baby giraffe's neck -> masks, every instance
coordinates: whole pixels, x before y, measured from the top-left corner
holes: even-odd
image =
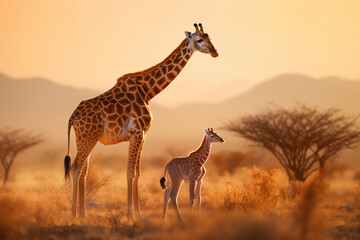
[[[212,143],[205,135],[198,149],[191,153],[191,155],[197,162],[198,160],[201,165],[204,165],[207,161],[209,157],[211,151]]]

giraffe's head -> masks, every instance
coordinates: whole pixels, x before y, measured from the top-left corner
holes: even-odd
[[[210,39],[209,35],[203,31],[203,27],[201,23],[198,24],[200,25],[194,24],[196,31],[195,33],[187,32],[186,30],[185,34],[190,43],[192,48],[193,48],[193,51],[198,51],[209,54],[213,57],[218,57],[218,55],[217,51],[211,42]]]
[[[211,142],[218,142],[222,143],[224,142],[223,138],[221,138],[218,134],[214,132],[212,128],[207,128],[209,129],[204,129],[206,136]]]

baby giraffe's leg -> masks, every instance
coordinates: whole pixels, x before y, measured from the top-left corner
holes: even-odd
[[[183,222],[178,206],[177,199],[178,193],[183,183],[183,178],[182,180],[181,176],[171,176],[171,183],[172,187],[170,195],[170,200],[171,198],[172,203],[177,215],[178,219],[181,225]]]
[[[189,179],[189,200],[191,209],[193,210],[193,208],[195,197],[195,188],[197,184],[197,181],[192,179]]]
[[[197,207],[199,212],[201,215],[201,189],[203,181],[203,177],[205,176],[206,172],[205,168],[203,166],[202,169],[202,176],[201,174],[199,181],[198,179],[197,184],[195,190],[195,195],[196,209]]]
[[[201,215],[201,193],[202,179],[200,179],[197,183],[195,190],[195,199],[196,207]]]
[[[170,184],[166,190],[164,192],[164,201],[163,214],[162,218],[164,219],[166,218],[166,214],[170,198],[170,194],[172,189],[172,185]]]

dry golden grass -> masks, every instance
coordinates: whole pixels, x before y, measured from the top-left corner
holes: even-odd
[[[90,161],[87,178],[86,181],[86,199],[90,200],[94,198],[95,194],[102,188],[110,184],[113,178],[110,176],[102,176],[102,175],[97,165],[97,164],[101,158],[101,157],[97,156],[96,158],[90,160]]]
[[[188,206],[188,188],[184,185],[179,197],[180,209],[185,219],[185,227],[179,227],[174,211],[170,206],[168,217],[165,223],[161,221],[163,193],[156,178],[152,179],[145,175],[140,182],[140,192],[142,212],[142,220],[137,220],[135,225],[128,225],[126,217],[126,188],[115,184],[101,185],[92,199],[96,201],[97,205],[87,205],[86,220],[71,219],[71,186],[48,182],[35,190],[20,188],[4,189],[0,190],[0,239],[170,239],[250,239],[254,240],[263,239],[302,239],[359,239],[360,235],[360,203],[360,184],[344,197],[344,193],[330,191],[323,177],[317,177],[306,183],[297,183],[289,184],[281,178],[281,171],[275,169],[271,170],[262,170],[254,167],[247,170],[251,175],[243,181],[235,177],[230,183],[227,178],[216,177],[217,184],[211,184],[214,180],[205,178],[203,194],[203,206],[202,217],[195,210],[193,215]],[[161,176],[162,168],[146,174]],[[99,171],[96,176],[101,179]]]

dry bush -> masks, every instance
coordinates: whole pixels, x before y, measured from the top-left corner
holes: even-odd
[[[256,216],[249,214],[245,214],[238,211],[228,212],[224,214],[217,211],[215,212],[208,212],[201,217],[197,216],[194,216],[186,221],[184,225],[180,228],[177,223],[167,222],[159,230],[159,226],[157,226],[145,236],[138,238],[141,239],[155,239],[159,240],[166,239],[202,239],[206,240],[225,239],[260,240],[284,240],[295,239],[294,234],[287,230],[287,224],[281,224],[270,218]]]
[[[318,237],[316,233],[319,227],[320,229],[322,225],[318,222],[321,217],[322,216],[316,215],[320,213],[320,209],[319,208],[324,196],[324,194],[328,186],[324,181],[325,173],[323,172],[307,183],[303,183],[297,186],[301,190],[297,191],[299,192],[297,204],[295,210],[296,210],[295,217],[295,222],[299,228],[300,234],[302,237],[302,239],[315,239]]]
[[[354,204],[360,211],[360,183],[359,181],[356,185],[355,190]],[[360,218],[360,215],[359,216]]]
[[[354,171],[353,179],[356,181],[360,181],[360,169],[358,169]]]
[[[282,198],[283,186],[279,183],[278,178],[278,171],[274,169],[272,170],[263,170],[259,169],[254,166],[252,170],[251,178],[242,185],[235,185],[231,183],[226,183],[225,189],[220,193],[217,191],[213,192],[214,198],[219,199],[220,194],[221,194],[223,200],[222,203],[218,202],[210,204],[208,202],[207,204],[215,209],[217,204],[220,209],[226,209],[230,210],[238,208],[245,210],[262,212],[265,213],[276,211]]]
[[[102,156],[98,156],[92,160],[91,161],[89,165],[88,176],[87,174],[86,185],[86,199],[91,200],[89,199],[93,199],[95,195],[99,190],[105,186],[109,185],[112,181],[114,177],[108,176],[102,176],[98,167],[97,168],[97,164],[100,160]]]
[[[28,238],[34,238],[31,236],[38,234],[39,229],[46,226],[68,224],[70,223],[70,202],[64,193],[63,189],[59,189],[55,190],[51,189],[47,189],[40,191],[36,191],[17,189],[18,190],[0,191],[0,239],[19,239]]]
[[[171,156],[167,156],[167,154],[161,154],[154,156],[145,158],[145,156],[143,159],[141,163],[141,169],[144,170],[153,169],[164,168],[165,166],[172,158]]]
[[[209,162],[209,169],[210,169],[215,172],[216,171],[219,176],[223,176],[226,173],[230,173],[228,174],[232,175],[241,167],[242,167],[246,166],[251,158],[252,157],[248,154],[241,152],[236,152],[232,151],[230,152],[224,152],[218,153],[211,155]]]
[[[281,199],[281,195],[283,188],[280,184],[278,180],[278,170],[274,169],[270,170],[261,170],[253,167],[251,179],[247,182],[244,183],[244,194],[246,206],[246,209],[254,209],[259,210],[265,212],[275,211],[279,204]]]
[[[120,227],[122,223],[123,225],[125,220],[126,211],[125,211],[127,206],[126,201],[125,199],[120,199],[116,196],[110,196],[110,197],[107,201],[103,201],[106,214],[106,219],[108,223],[109,223],[111,227]]]
[[[180,228],[175,214],[171,206],[169,210],[167,221],[163,224],[161,220],[163,197],[163,192],[160,187],[157,178],[150,178],[157,173],[148,172],[143,176],[145,180],[140,185],[140,196],[142,215],[142,220],[137,220],[135,225],[128,225],[126,216],[127,208],[126,186],[104,186],[96,195],[96,200],[99,204],[95,207],[86,206],[86,219],[82,221],[78,219],[71,219],[71,186],[63,186],[45,185],[37,190],[30,190],[18,189],[10,191],[0,191],[0,239],[170,239],[186,239],[190,237],[194,239],[288,239],[302,240],[319,239],[357,239],[358,235],[360,210],[355,204],[351,211],[343,208],[341,204],[344,198],[341,194],[331,196],[323,194],[327,187],[323,178],[315,178],[305,183],[295,183],[289,184],[280,182],[282,176],[278,170],[263,170],[253,167],[250,176],[243,184],[225,183],[225,177],[219,180],[225,184],[203,190],[203,206],[202,216],[197,215],[196,210],[192,215],[188,205],[188,187],[183,185],[183,193],[179,197],[180,208],[185,221],[185,226]],[[317,222],[324,222],[325,217],[335,219],[331,228],[325,229]],[[357,190],[360,198],[360,183]]]
[[[191,228],[187,227],[187,233],[193,234],[194,239],[204,239],[208,240],[217,239],[232,239],[255,240],[283,240],[294,239],[297,237],[290,231],[288,231],[288,225],[280,222],[268,217],[262,217],[236,212],[221,215],[215,214],[212,217],[211,215],[206,219],[212,219],[212,221],[201,221],[195,222],[195,226]]]
[[[279,176],[278,170],[263,170],[253,167],[250,179],[241,186],[227,183],[225,189],[223,189],[222,196],[217,190],[212,197],[222,198],[223,202],[217,202],[219,208],[233,211],[240,210],[244,211],[248,214],[252,212],[260,213],[265,216],[271,216],[275,219],[287,219],[288,225],[288,231],[293,231],[297,239],[321,239],[318,234],[323,229],[324,221],[320,225],[318,222],[323,216],[325,210],[321,209],[324,198],[324,194],[328,186],[324,181],[324,175],[322,174],[306,183],[300,182],[291,182],[288,184],[282,184],[278,181]],[[360,192],[360,184],[359,186],[359,194]]]
[[[11,194],[2,192],[0,194],[0,239],[21,239],[26,234],[28,234],[28,227],[31,226],[33,220],[29,212],[29,208],[28,204],[25,199],[19,198],[14,198]]]
[[[278,180],[278,172],[276,169],[268,170],[263,170],[259,169],[254,166],[252,171],[252,175],[250,180],[244,184],[244,197],[245,209],[255,209],[260,210],[266,212],[274,211],[278,205],[281,197],[280,192],[280,184]]]
[[[348,170],[350,166],[349,167],[349,163],[339,163],[333,162],[326,166],[320,171],[324,172],[325,170],[326,174],[324,176],[326,179],[323,180],[330,180],[334,178],[345,178]]]

